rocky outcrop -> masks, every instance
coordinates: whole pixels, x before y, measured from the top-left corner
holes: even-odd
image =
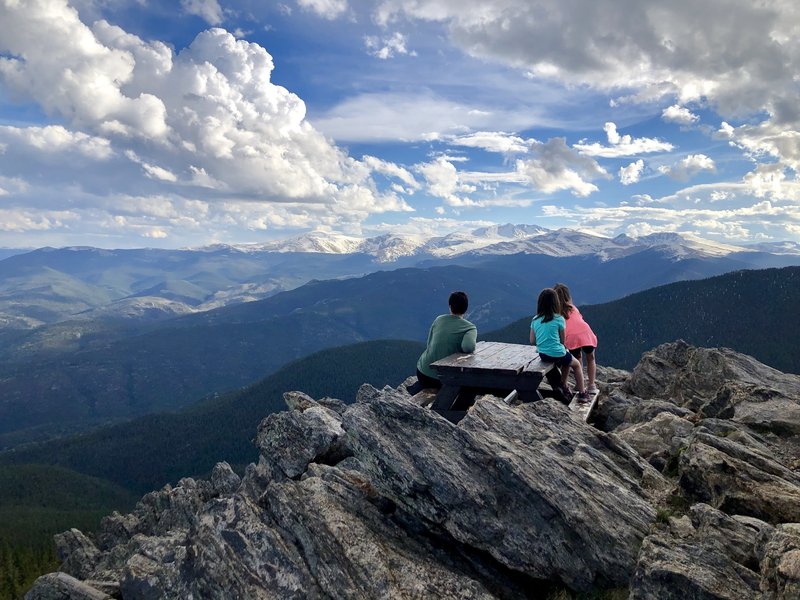
[[[209,482],[187,478],[144,497],[131,514],[108,516],[93,538],[72,529],[57,538],[63,572],[39,578],[28,598],[437,598],[516,598],[544,596],[559,587],[581,592],[629,587],[631,598],[796,598],[800,589],[800,489],[795,418],[800,379],[774,371],[732,351],[692,348],[678,341],[648,352],[633,373],[601,369],[601,401],[594,427],[572,417],[568,409],[552,399],[513,407],[494,397],[483,396],[457,426],[445,420],[404,389],[361,387],[352,406],[331,398],[315,400],[297,391],[285,394],[288,411],[267,416],[258,428],[259,462],[248,467],[242,479],[224,462],[213,469]]]

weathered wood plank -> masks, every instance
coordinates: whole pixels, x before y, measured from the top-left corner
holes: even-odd
[[[543,373],[553,368],[555,364],[542,361],[537,352],[536,357],[527,364],[523,370],[523,372],[539,372]]]
[[[454,354],[433,363],[432,366],[438,370],[455,369],[462,371],[473,371],[496,370],[504,372],[520,372],[530,360],[528,356],[521,357],[519,349],[507,344],[495,343],[497,347],[491,347],[489,351],[476,349],[475,354]]]
[[[599,395],[599,392],[590,393],[590,401],[583,403],[578,402],[577,397],[577,392],[573,397],[569,405],[570,409],[576,417],[587,423],[597,403]]]

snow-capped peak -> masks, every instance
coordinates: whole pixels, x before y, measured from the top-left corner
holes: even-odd
[[[464,254],[501,255],[522,253],[541,254],[558,257],[567,256],[596,255],[603,260],[611,260],[652,248],[675,258],[724,256],[735,252],[752,251],[758,248],[737,246],[703,239],[692,235],[669,232],[651,234],[639,237],[623,234],[610,238],[587,232],[564,228],[550,231],[537,225],[499,224],[470,230],[455,231],[445,235],[405,234],[388,233],[373,237],[362,238],[322,231],[313,231],[289,239],[259,244],[228,246],[217,245],[212,248],[229,248],[243,252],[293,252],[339,254],[363,253],[372,256],[377,262],[390,263],[405,257],[420,257],[453,258]],[[800,252],[797,245],[786,244],[779,247],[786,253]]]

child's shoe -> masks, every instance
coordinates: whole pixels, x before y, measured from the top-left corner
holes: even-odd
[[[588,393],[586,392],[579,392],[576,397],[577,402],[580,403],[586,403],[590,401],[591,399]]]
[[[586,390],[588,394],[594,394],[599,393],[599,388],[594,384],[590,386]]]

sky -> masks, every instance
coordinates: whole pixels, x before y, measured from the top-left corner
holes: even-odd
[[[741,244],[800,239],[800,5],[794,0],[397,0],[171,0],[0,0],[0,246],[192,247],[216,243],[259,243],[315,230],[359,236],[399,233],[428,235],[507,222],[573,229],[608,236],[676,232]]]

